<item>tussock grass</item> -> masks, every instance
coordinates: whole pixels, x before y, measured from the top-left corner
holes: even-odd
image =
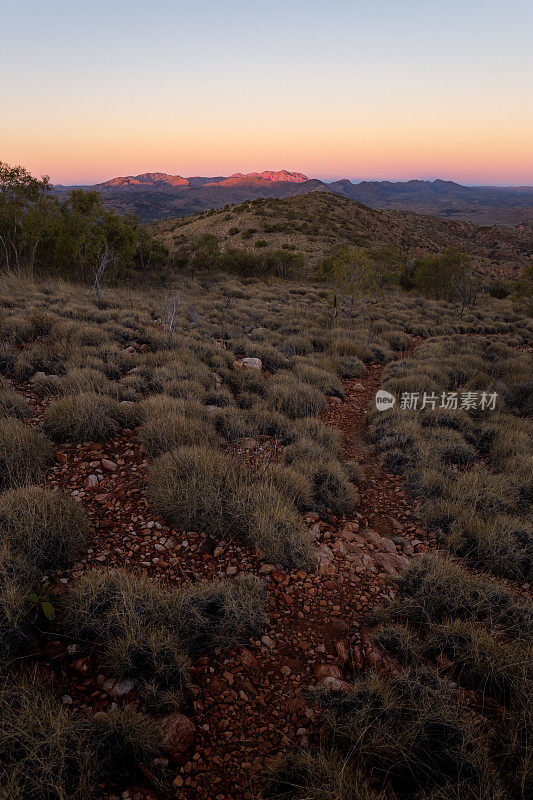
[[[520,604],[511,592],[504,585],[472,576],[466,570],[440,555],[430,554],[419,558],[411,564],[400,580],[396,597],[388,606],[375,610],[374,617],[376,621],[403,619],[420,626],[443,622],[449,619],[482,622],[510,636],[528,638],[533,630],[533,610],[528,604]]]
[[[18,393],[10,389],[0,389],[0,418],[13,417],[20,419],[24,419],[28,417],[30,412],[28,402]]]
[[[3,542],[7,543],[11,550],[27,560],[33,567],[43,573],[71,566],[84,548],[89,528],[88,520],[82,508],[71,497],[36,486],[30,486],[10,490],[0,495],[0,536]]]
[[[371,675],[354,685],[351,691],[332,696],[323,695],[319,698],[322,705],[326,738],[342,757],[350,759],[350,765],[389,783],[399,796],[436,797],[442,785],[455,796],[475,800],[505,797],[503,789],[490,760],[488,739],[450,688],[431,671],[417,670],[386,679]]]
[[[118,403],[104,395],[100,395],[90,392],[79,393],[56,401],[47,408],[44,421],[44,430],[49,436],[57,441],[65,441],[78,443],[102,441],[118,433],[120,429],[121,410]]]
[[[149,719],[130,709],[120,709],[90,718],[72,714],[50,694],[37,685],[36,679],[21,684],[10,681],[0,687],[0,781],[6,797],[16,800],[29,800],[33,798],[68,798],[72,800],[95,800],[101,793],[101,781],[110,779],[120,785],[140,778],[139,762],[149,763],[158,753],[158,738],[155,726]]]
[[[2,419],[0,423],[0,490],[33,483],[39,480],[45,468],[53,461],[54,451],[51,442],[39,432],[15,419]]]
[[[30,618],[27,598],[33,590],[38,577],[35,569],[25,558],[14,552],[2,541],[0,545],[0,673],[28,638],[30,631]]]
[[[177,413],[169,413],[167,414],[150,416],[140,427],[138,431],[138,437],[147,455],[152,458],[156,457],[162,453],[177,447],[208,442],[214,435],[214,429],[203,421]]]
[[[160,456],[151,467],[149,494],[155,508],[173,524],[185,530],[195,529],[204,531],[214,537],[239,536],[247,538],[260,547],[268,557],[285,564],[300,566],[309,558],[310,545],[306,539],[306,532],[299,520],[293,505],[281,496],[270,490],[267,482],[251,473],[239,462],[228,454],[206,447],[182,447]]]
[[[126,573],[87,573],[75,585],[66,602],[65,623],[68,630],[82,642],[98,642],[103,648],[103,660],[118,678],[134,679],[153,707],[159,700],[168,703],[170,694],[178,705],[189,679],[189,657],[217,647],[236,647],[259,633],[265,621],[265,598],[262,584],[250,576],[200,583],[181,589],[162,586]]]
[[[269,800],[385,800],[385,793],[372,788],[365,777],[353,769],[350,758],[342,759],[335,751],[321,749],[312,753],[300,752],[279,758],[272,764],[267,773],[262,795]]]

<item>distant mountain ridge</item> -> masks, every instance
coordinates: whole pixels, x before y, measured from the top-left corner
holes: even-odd
[[[306,176],[300,173],[281,170],[279,171],[269,171],[246,173],[235,173],[227,177],[202,177],[190,178],[158,172],[148,172],[133,176],[116,177],[104,182],[96,184],[93,188],[103,189],[108,188],[139,187],[181,186],[224,185],[232,186],[250,183],[274,182],[289,183],[303,183],[309,180]]]
[[[238,172],[228,176],[195,176],[187,177],[154,171],[135,175],[116,177],[91,187],[103,193],[105,205],[124,213],[133,213],[146,221],[182,216],[260,198],[283,198],[315,191],[334,193],[376,209],[410,211],[458,221],[468,221],[483,225],[501,224],[512,226],[533,223],[533,187],[468,187],[449,180],[367,181],[355,183],[346,178],[328,182],[283,169],[276,171],[266,170],[262,172],[242,173]],[[54,189],[58,196],[65,195],[70,187],[59,186]]]

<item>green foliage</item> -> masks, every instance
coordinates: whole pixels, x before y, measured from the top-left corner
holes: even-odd
[[[211,234],[204,234],[197,241],[190,250],[183,250],[180,254],[180,262],[183,266],[187,266],[195,271],[199,270],[218,271],[237,274],[246,277],[259,277],[269,275],[285,278],[289,278],[298,273],[303,267],[303,259],[301,254],[280,250],[270,251],[266,250],[267,244],[266,240],[257,240],[255,247],[263,251],[260,254],[237,248],[230,248],[221,252],[218,238]],[[243,238],[251,238],[255,230],[248,236],[242,234]]]
[[[168,251],[135,218],[122,216],[104,207],[100,192],[93,190],[73,189],[63,202],[53,196],[48,178],[35,179],[23,167],[11,167],[0,161],[0,264],[8,270],[36,269],[93,282],[98,270],[105,264],[106,279],[159,267],[168,260]]]
[[[414,288],[427,296],[451,302],[457,300],[461,301],[463,307],[473,305],[481,288],[481,282],[474,272],[469,257],[454,248],[450,248],[437,255],[430,255],[418,258],[405,269],[401,281],[402,288]]]

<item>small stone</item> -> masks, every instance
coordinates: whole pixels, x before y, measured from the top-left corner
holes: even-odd
[[[179,712],[175,712],[160,719],[158,725],[161,738],[161,747],[173,761],[178,761],[189,748],[193,742],[195,734],[195,726],[191,720]]]
[[[116,471],[118,469],[118,465],[113,461],[105,458],[101,460],[101,465],[104,470],[112,472]]]
[[[259,358],[251,357],[246,357],[242,359],[242,364],[246,367],[260,371],[262,368],[262,362]]]
[[[115,699],[119,699],[125,696],[135,689],[136,682],[132,681],[121,681],[114,684],[113,688],[110,690],[109,694]]]

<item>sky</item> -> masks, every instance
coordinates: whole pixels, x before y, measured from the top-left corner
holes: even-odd
[[[0,160],[26,166],[34,175],[48,174],[54,183],[83,184],[146,171],[162,171],[185,176],[286,169],[325,179],[449,179],[468,184],[533,184],[533,2],[525,0],[207,0],[0,0]]]

